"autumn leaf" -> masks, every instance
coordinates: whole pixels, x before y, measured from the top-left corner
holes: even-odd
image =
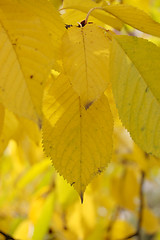
[[[17,130],[19,125],[19,123],[15,115],[11,112],[6,109],[2,110],[5,112],[0,112],[0,117],[2,116],[1,114],[4,114],[3,118],[4,116],[3,124],[0,137],[0,157],[7,146],[10,139],[13,137]]]
[[[110,70],[114,96],[116,102],[120,117],[123,123],[130,133],[134,141],[146,152],[160,157],[160,140],[159,136],[160,132],[160,113],[159,102],[157,101],[159,88],[158,81],[159,81],[160,65],[160,61],[159,48],[154,45],[146,40],[133,37],[123,36],[115,36],[113,40],[110,63]]]
[[[141,10],[135,7],[129,5],[123,4],[114,4],[116,5],[111,5],[103,8],[103,10],[111,14],[116,17],[123,22],[141,31],[155,36],[160,37],[160,23],[159,23],[155,21],[147,14]]]
[[[48,18],[48,14],[47,11],[42,11],[42,2],[45,3],[45,10],[48,9],[52,10],[52,16],[54,16],[57,22],[57,12],[45,1],[39,1],[32,9],[37,8],[35,13],[23,5],[25,1],[9,0],[4,1],[0,0],[0,54],[1,58],[0,63],[0,101],[9,109],[20,116],[28,118],[35,121],[40,125],[41,113],[41,106],[43,91],[43,85],[50,71],[56,60],[54,52],[54,47],[47,31],[45,31],[44,18]],[[58,24],[57,27],[57,32],[61,31]],[[55,25],[53,21],[51,25]],[[43,13],[43,20],[41,15]]]
[[[61,47],[62,37],[65,32],[64,22],[63,21],[58,11],[57,12],[53,5],[54,4],[59,6],[61,1],[57,0],[52,2],[51,0],[46,3],[46,0],[20,0],[22,5],[39,18],[42,24],[44,33],[49,36],[52,46],[52,51],[54,62],[54,66],[53,64],[54,69],[59,68],[57,64],[57,60],[59,61],[61,58]],[[51,46],[47,46],[48,48]]]
[[[3,128],[4,118],[5,114],[5,110],[2,104],[0,104],[0,136]]]
[[[100,3],[95,3],[94,1],[90,0],[80,1],[82,0],[65,0],[63,4],[63,8],[68,10],[67,11],[66,14],[64,14],[64,19],[66,19],[65,15],[66,17],[67,14],[67,18],[68,20],[70,13],[72,17],[72,13],[74,16],[74,12],[79,15],[79,12],[85,13],[87,17],[87,13],[93,8],[102,7],[102,4]],[[114,28],[118,30],[121,30],[123,26],[123,24],[120,20],[113,16],[107,13],[97,10],[99,11],[94,11],[90,14],[96,19],[94,19],[94,23],[98,20],[104,23],[105,24],[109,25]],[[72,9],[73,11],[69,10]],[[74,18],[76,17],[75,15]],[[83,18],[82,20],[84,20]],[[80,19],[79,20],[80,22]]]
[[[92,179],[95,176],[103,171],[109,161],[112,149],[112,134],[113,124],[112,117],[107,99],[103,94],[100,99],[96,101],[86,110],[83,106],[80,97],[74,92],[66,76],[61,74],[57,80],[49,86],[45,94],[43,106],[44,117],[43,128],[43,143],[46,154],[51,157],[54,165],[57,170],[77,191],[81,197],[82,202],[83,200],[83,194],[87,185]]]
[[[109,52],[110,42],[106,36],[103,30],[93,24],[87,24],[84,28],[72,27],[67,31],[63,38],[63,63],[65,71],[69,78],[72,84],[75,91],[77,92],[81,99],[83,106],[87,109],[89,105],[98,99],[105,90],[109,81],[109,75],[108,77],[109,69]]]

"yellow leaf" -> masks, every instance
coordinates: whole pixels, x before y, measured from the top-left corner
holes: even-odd
[[[72,205],[77,198],[78,197],[76,191],[68,184],[67,183],[60,175],[57,175],[56,178],[56,183],[57,189],[56,187],[57,194],[56,194],[58,201],[64,209],[67,209],[69,205]]]
[[[138,8],[139,8],[146,12],[149,12],[150,8],[150,4],[151,4],[150,0],[123,0],[123,3],[126,4],[132,5],[136,7],[138,6]]]
[[[143,215],[142,220],[142,226],[148,234],[152,234],[156,233],[159,229],[160,226],[158,218],[157,218],[149,208],[144,208],[143,210],[142,217]]]
[[[73,19],[77,19],[79,21],[81,21],[85,19],[87,15],[87,14],[90,10],[91,9],[95,7],[101,7],[101,2],[100,4],[96,3],[91,0],[87,0],[83,1],[79,0],[65,0],[63,4],[63,8],[67,9],[67,12],[70,12],[68,13],[66,13],[67,17],[69,17],[69,14],[73,14],[73,11],[68,10],[69,9],[74,9],[74,13],[76,9],[77,10],[76,12],[79,16],[80,12],[80,11],[86,14],[84,19],[78,19],[76,17],[75,15]],[[94,11],[90,14],[95,18],[95,21],[93,21],[97,23],[97,19],[105,24],[112,26],[112,27],[118,29],[116,30],[121,30],[122,26],[123,28],[123,23],[118,19],[114,17],[111,15],[104,13],[106,12],[101,11],[97,10],[99,11]],[[73,24],[73,22],[72,22],[68,24]],[[65,15],[64,18],[66,19]],[[93,17],[92,19],[94,20]]]
[[[113,40],[112,50],[111,57],[111,66],[110,68],[113,91],[119,113],[121,119],[123,123],[130,133],[133,139],[145,152],[155,154],[158,158],[160,155],[160,140],[159,136],[160,130],[160,111],[159,104],[148,84],[149,80],[151,82],[158,81],[158,71],[160,75],[160,62],[158,62],[159,57],[156,53],[156,48],[158,54],[159,48],[155,46],[153,48],[152,43],[148,43],[147,40],[138,39],[133,37],[123,36],[116,36]],[[153,52],[149,50],[148,55],[145,54],[147,42],[150,48],[155,49]],[[138,50],[143,54],[138,56],[140,57],[140,61],[136,55]],[[144,47],[144,51],[139,49]],[[157,59],[153,59],[155,55]],[[138,42],[141,44],[136,44]],[[138,49],[136,52],[136,47]],[[159,88],[157,84],[157,89]]]
[[[111,235],[109,239],[114,240],[119,239],[123,239],[124,237],[124,239],[135,232],[135,230],[131,224],[126,221],[120,220],[119,220],[115,221],[115,222],[112,229]]]
[[[86,19],[87,13],[83,12],[79,10],[74,9],[74,10],[67,9],[67,10],[62,16],[63,19],[66,24],[78,26],[78,22],[79,23],[84,20]],[[94,17],[90,16],[89,21],[90,22],[91,22],[97,25],[98,26],[105,27],[105,24],[99,20]]]
[[[135,170],[131,168],[129,168],[119,177],[115,177],[112,181],[112,186],[111,190],[117,204],[123,208],[127,208],[131,210],[136,210],[137,206],[135,199],[139,196],[139,184],[138,179],[139,181],[137,174]]]
[[[2,104],[0,102],[0,136],[3,128],[4,118],[5,114],[5,110]]]
[[[65,29],[63,21],[59,13],[52,4],[57,5],[58,5],[63,1],[57,0],[48,1],[44,0],[20,0],[22,5],[34,14],[39,18],[42,23],[43,28],[43,32],[48,35],[51,41],[52,47],[52,54],[54,58],[55,61],[60,58],[61,58],[61,39],[65,31]],[[45,44],[44,42],[45,46],[47,43]],[[53,1],[54,3],[51,2]],[[49,47],[51,46],[46,46]]]
[[[0,73],[0,101],[8,108],[20,116],[28,118],[40,124],[41,112],[41,106],[43,90],[43,85],[55,61],[54,59],[55,55],[54,52],[55,48],[52,43],[49,33],[44,29],[45,25],[41,18],[41,11],[42,5],[37,0],[37,13],[39,10],[39,14],[34,13],[28,8],[23,5],[25,1],[9,0],[4,1],[0,0]],[[50,7],[49,1],[43,1],[45,4],[45,9]],[[52,12],[53,16],[56,16],[56,10]],[[47,11],[46,16],[47,18]]]
[[[86,202],[82,205],[78,202],[77,202],[71,206],[68,210],[67,219],[68,226],[71,231],[77,235],[77,239],[86,239],[87,233],[93,231],[94,228],[96,224],[96,210],[94,202],[92,197],[88,195],[86,195]]]
[[[50,0],[51,3],[52,1],[52,3],[57,9],[62,5],[63,1],[64,0]]]
[[[19,118],[20,125],[19,130],[19,135],[22,134],[23,131],[31,140],[33,140],[36,145],[40,145],[39,144],[41,140],[41,133],[39,128],[35,123],[35,122],[29,120],[24,118]],[[17,140],[20,139],[20,136],[18,136]]]
[[[111,5],[103,8],[104,10],[105,11],[111,14],[116,17],[123,22],[141,31],[155,36],[160,37],[160,23],[156,22],[147,14],[141,10],[132,6],[123,4],[117,4],[115,5]]]
[[[32,238],[32,232],[33,226],[30,220],[25,220],[19,224],[14,233],[14,238],[18,239],[22,239],[29,240]]]
[[[160,47],[157,47],[154,43],[150,42],[147,40],[135,37],[123,37],[125,36],[119,37],[114,35],[115,38],[118,43],[125,52],[126,54],[130,59],[133,63],[152,92],[156,98],[160,103],[160,87],[159,83],[160,69]]]
[[[113,125],[112,118],[107,99],[104,95],[97,101],[92,104],[87,110],[82,105],[81,100],[73,90],[66,76],[62,74],[58,77],[56,81],[49,86],[44,98],[43,109],[44,113],[43,136],[43,144],[47,155],[51,156],[54,166],[63,177],[75,188],[82,198],[87,184],[91,181],[93,177],[103,171],[109,161],[112,149],[112,131]]]
[[[1,155],[7,146],[8,142],[13,136],[18,128],[18,124],[19,124],[17,119],[14,114],[6,109],[5,108],[4,122],[2,130],[0,137],[0,155]]]
[[[110,42],[106,36],[103,30],[93,24],[87,24],[84,28],[73,27],[69,28],[66,32],[63,39],[63,60],[65,71],[69,77],[73,87],[80,97],[83,105],[87,109],[88,105],[89,105],[93,102],[98,99],[105,90],[107,86],[108,80],[109,64],[109,50]]]

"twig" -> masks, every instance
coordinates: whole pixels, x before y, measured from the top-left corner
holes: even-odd
[[[111,217],[110,221],[107,228],[107,233],[111,232],[115,221],[116,221],[117,218],[120,210],[120,207],[117,207],[113,213]]]
[[[140,202],[139,209],[139,214],[137,227],[137,231],[134,233],[122,239],[116,239],[119,240],[127,240],[133,238],[133,237],[137,237],[138,240],[139,240],[143,239],[141,237],[141,229],[143,214],[144,203],[143,192],[143,187],[145,176],[145,174],[142,170],[141,173],[141,178],[140,187],[139,198]]]
[[[7,234],[2,231],[0,231],[0,234],[4,236],[5,238],[5,240],[16,240],[14,238]]]

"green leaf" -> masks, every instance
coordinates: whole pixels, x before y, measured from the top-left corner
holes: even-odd
[[[54,206],[55,196],[54,192],[51,192],[48,196],[41,211],[40,217],[39,218],[35,225],[34,229],[34,233],[32,239],[35,240],[43,240],[47,231],[49,228],[50,222],[52,217]]]
[[[154,45],[146,40],[134,37],[124,36],[115,36],[113,40],[110,63],[111,63],[110,70],[113,91],[119,113],[121,119],[123,123],[130,133],[133,139],[145,152],[154,154],[155,156],[160,157],[160,106],[157,100],[156,96],[150,87],[149,83],[153,83],[154,81],[158,81],[160,69],[160,61],[159,48]]]
[[[19,181],[17,185],[18,190],[19,189],[22,189],[32,181],[43,172],[49,167],[51,163],[50,160],[44,160],[41,162],[36,164],[29,169],[29,171],[27,171],[27,173],[23,175],[23,176]]]

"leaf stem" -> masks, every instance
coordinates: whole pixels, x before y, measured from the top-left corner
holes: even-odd
[[[93,11],[98,9],[99,10],[103,10],[103,8],[101,7],[93,7],[95,8],[91,8],[87,14],[85,21],[85,26],[87,24],[88,20],[89,17],[92,12]]]

